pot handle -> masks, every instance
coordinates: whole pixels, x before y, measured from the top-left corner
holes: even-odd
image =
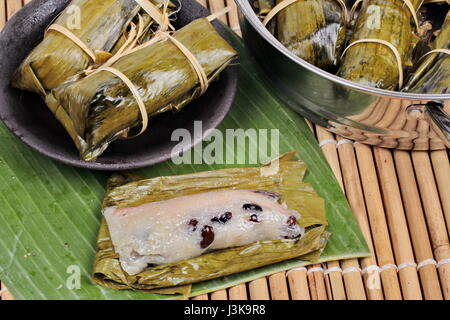
[[[443,104],[435,101],[430,101],[424,105],[426,114],[427,114],[431,121],[429,121],[435,130],[435,131],[440,137],[448,148],[450,148],[450,115],[445,112]]]

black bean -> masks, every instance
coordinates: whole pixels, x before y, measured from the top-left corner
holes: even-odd
[[[215,217],[210,220],[213,222],[218,222],[223,224],[230,220],[232,217],[232,213],[230,212],[226,212],[219,217]]]
[[[196,231],[198,223],[198,220],[194,219],[191,219],[188,224],[193,227],[192,231]]]
[[[257,215],[255,214],[251,215],[251,216],[249,220],[252,222],[259,223],[260,221]]]
[[[262,212],[263,210],[259,205],[253,204],[244,204],[243,207],[243,209],[248,210],[254,211],[258,211]]]
[[[290,216],[287,221],[288,226],[292,228],[293,227],[297,224],[297,220],[296,217],[292,216]]]
[[[200,247],[203,249],[208,247],[214,240],[214,235],[213,228],[212,226],[204,225],[201,232],[202,239],[200,243]]]

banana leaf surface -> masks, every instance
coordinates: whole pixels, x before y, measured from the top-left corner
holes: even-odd
[[[177,287],[221,277],[290,259],[308,255],[317,261],[326,244],[329,235],[325,230],[327,223],[324,202],[316,193],[310,185],[302,182],[306,167],[303,162],[295,160],[295,153],[283,155],[275,164],[270,164],[263,167],[227,169],[176,176],[160,177],[129,182],[123,175],[115,175],[110,180],[103,206],[107,208],[113,207],[118,208],[131,207],[150,202],[166,200],[181,196],[226,189],[270,190],[279,193],[281,197],[280,201],[287,204],[288,208],[301,213],[301,218],[298,223],[308,231],[301,238],[281,240],[261,241],[243,246],[214,251],[183,261],[151,267],[136,275],[128,275],[120,266],[119,258],[114,249],[105,220],[102,221],[97,244],[98,248],[94,265],[94,282],[109,288],[124,289],[149,290],[170,287]],[[265,174],[261,170],[269,171],[272,165],[275,171]],[[181,288],[174,288],[177,294]]]
[[[411,76],[403,91],[427,94],[445,94],[450,92],[450,57],[448,54],[440,53],[432,53],[425,57],[415,72]],[[440,32],[434,41],[431,49],[450,49],[450,11],[446,16],[444,23]]]
[[[124,40],[124,33],[129,25],[142,9],[135,0],[73,0],[53,23],[64,27],[74,34],[90,49],[95,52],[98,64],[109,58],[111,51],[115,51]],[[72,76],[84,70],[93,63],[92,58],[76,44],[71,40],[61,33],[50,30],[45,35],[42,41],[28,56],[17,70],[12,81],[12,85],[17,88],[45,95],[42,89],[47,92],[59,86]],[[147,15],[141,11],[147,30],[154,21]],[[159,7],[163,5],[163,0],[150,0],[155,6]]]
[[[415,27],[413,23],[412,15],[408,8],[402,0],[385,1],[383,0],[366,0],[363,3],[354,26],[350,43],[360,40],[367,39],[376,39],[386,41],[393,45],[399,52],[402,62],[402,69],[412,66],[412,58],[413,48],[419,39],[414,35]],[[388,47],[379,43],[367,43],[363,42],[350,47],[343,58],[339,69],[337,75],[346,79],[372,87],[391,90],[396,90],[399,86],[399,69],[397,60],[392,50]],[[415,0],[411,2],[417,11],[424,0]]]
[[[337,0],[299,0],[280,11],[276,16],[271,23],[277,26],[269,25],[269,30],[274,29],[276,38],[289,50],[299,57],[320,68],[326,70],[334,70],[338,65],[345,44],[346,30],[346,14]],[[260,14],[263,15],[268,13],[268,8],[271,4],[269,0],[259,0]],[[273,4],[278,4],[285,0],[278,0]]]
[[[54,90],[47,98],[47,104],[67,130],[75,143],[83,160],[92,161],[102,154],[112,141],[129,136],[130,129],[142,125],[142,117],[136,99],[124,81],[111,72],[101,71],[82,78],[69,81]],[[199,78],[184,53],[170,40],[166,38],[121,57],[111,67],[123,73],[134,85],[139,87],[139,91],[150,118],[167,111],[178,111],[200,95]],[[221,37],[205,17],[194,21],[174,33],[173,37],[183,44],[199,61],[209,81],[213,81],[236,55],[236,51]]]
[[[167,299],[182,298],[184,291],[179,295],[170,295],[124,290],[107,289],[92,283],[92,269],[95,256],[98,233],[101,222],[101,210],[108,173],[85,170],[67,166],[44,157],[24,145],[1,125],[0,130],[0,203],[2,207],[0,223],[0,277],[16,299]],[[230,129],[264,129],[279,137],[279,154],[295,150],[308,167],[304,180],[311,184],[325,203],[328,225],[327,230],[331,235],[319,261],[325,261],[368,256],[370,252],[346,200],[313,135],[304,120],[296,113],[279,101],[266,85],[260,69],[253,62],[241,40],[230,31],[234,46],[239,49],[241,70],[239,88],[236,100],[229,114],[218,129],[223,133]],[[306,265],[307,261],[291,259],[285,261],[228,276],[193,284],[189,295],[196,295],[222,289],[281,271]],[[136,171],[140,175],[148,177],[168,176],[236,167],[236,164],[208,164],[176,165],[170,161]],[[249,138],[247,151],[254,147],[259,152],[273,150],[266,144],[259,144],[255,138]],[[209,146],[210,141],[205,141],[205,145],[199,145],[193,150],[192,157],[202,154],[202,148]],[[235,141],[226,141],[225,149],[235,148]],[[256,166],[249,160],[249,154],[245,152],[246,166]],[[269,158],[258,159],[258,163],[265,163]],[[234,162],[240,156],[235,153]],[[278,155],[274,151],[271,157]]]

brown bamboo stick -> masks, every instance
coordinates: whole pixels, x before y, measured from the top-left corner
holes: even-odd
[[[289,291],[287,285],[286,277],[284,272],[279,272],[268,277],[271,296],[272,300],[289,300]]]
[[[253,300],[270,300],[270,295],[266,277],[265,277],[249,282],[249,291],[250,299]]]
[[[419,280],[415,264],[415,259],[412,247],[404,211],[400,191],[397,180],[397,176],[391,151],[386,149],[375,147],[374,154],[377,166],[386,213],[388,221],[391,239],[397,263],[399,267],[399,277],[404,299],[409,300],[422,300],[422,295]]]
[[[241,284],[231,288],[228,290],[228,294],[229,300],[247,300],[247,293],[246,284]]]
[[[305,269],[292,270],[287,273],[287,275],[289,286],[292,301],[293,300],[311,300],[308,284],[308,281],[306,272],[307,268],[303,268]]]
[[[238,11],[237,6],[234,0],[226,0],[226,4],[229,8],[230,6],[230,11],[228,14],[229,25],[231,29],[241,36],[241,31],[238,16]]]
[[[342,179],[338,156],[336,150],[336,146],[334,142],[334,136],[323,128],[316,125],[316,132],[317,138],[320,143],[327,142],[327,141],[332,143],[326,143],[321,147],[324,154],[337,180],[342,188]],[[345,289],[342,274],[339,272],[333,272],[325,275],[328,294],[328,296],[334,300],[345,300],[346,298]],[[335,268],[341,269],[340,263],[336,261],[332,262],[328,262],[326,265],[327,269]]]
[[[423,210],[411,160],[410,153],[405,151],[396,150],[394,153],[394,158],[405,210],[414,250],[417,262],[428,261],[434,259],[427,228]],[[441,300],[443,299],[436,268],[433,264],[419,268],[419,273],[425,300]]]
[[[221,290],[211,293],[210,295],[210,299],[213,300],[228,300],[228,297],[227,290],[223,289],[225,290]]]
[[[6,7],[7,19],[9,20],[16,12],[22,8],[22,0],[6,0]]]
[[[339,300],[347,298],[351,300],[361,300],[366,299],[361,274],[357,272],[349,272],[342,276],[342,274],[338,272],[332,272],[327,275],[330,279],[331,286],[331,290],[329,290],[329,296],[336,300]],[[317,126],[317,135],[318,139],[322,145],[322,149],[342,189],[343,187],[343,183],[338,154],[336,148],[336,143],[334,143],[334,136],[323,128]],[[345,270],[360,270],[359,264],[357,259],[349,259],[341,262],[341,266],[337,262],[327,264],[327,269],[338,268]],[[342,277],[344,277],[346,294],[344,290],[344,286],[342,282]],[[338,138],[338,142],[343,139]]]
[[[225,4],[224,0],[209,0],[209,7],[211,12],[213,13],[221,10],[225,8]],[[218,19],[222,21],[223,23],[228,24],[227,17],[226,15],[223,15],[218,18]]]
[[[0,0],[0,31],[3,28],[6,22],[6,6],[4,0]]]
[[[363,193],[354,148],[350,142],[339,145],[338,150],[341,163],[342,172],[346,195],[353,212],[372,254],[370,257],[360,259],[362,268],[364,269],[372,266],[377,266],[377,262],[374,253],[373,243]],[[363,274],[368,299],[373,300],[379,300],[383,299],[383,295],[381,285],[379,272],[376,270],[369,270]],[[361,299],[362,294],[352,297],[354,299]],[[348,277],[352,276],[355,277],[357,273],[349,273]],[[338,138],[339,142],[342,138]],[[348,299],[351,299],[350,294]],[[348,267],[345,265],[344,269]]]
[[[436,260],[439,261],[450,258],[450,251],[448,231],[445,225],[445,221],[433,173],[430,159],[427,152],[413,151],[412,154],[413,163],[421,195],[429,232]],[[441,286],[445,299],[450,299],[450,264],[448,263],[439,267],[438,271],[440,278]]]
[[[450,231],[450,170],[449,159],[447,154],[447,150],[441,150],[437,151],[431,151],[431,159],[433,167],[434,174],[440,197],[442,207],[446,221],[447,225],[447,230]]]
[[[0,287],[1,289],[0,300],[15,300],[12,295],[7,289],[2,282]]]
[[[363,188],[370,223],[371,231],[373,238],[377,260],[381,267],[386,266],[393,265],[395,262],[386,220],[384,212],[383,204],[371,149],[368,145],[358,144],[355,147],[359,166],[359,170]],[[386,268],[381,274],[382,283],[386,300],[400,300],[402,297],[396,270],[393,268]]]
[[[208,5],[207,0],[197,0],[197,2],[198,2],[206,8],[208,8]]]
[[[327,300],[328,298],[325,283],[324,275],[323,271],[313,271],[313,269],[317,268],[321,268],[321,264],[317,264],[309,267],[308,268],[307,276],[310,290],[310,295],[312,300]]]

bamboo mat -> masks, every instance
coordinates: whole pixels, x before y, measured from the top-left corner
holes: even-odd
[[[354,143],[346,139],[337,137],[316,125],[313,130],[321,147],[345,193],[369,245],[374,253],[372,257],[334,262],[302,268],[285,273],[279,273],[225,290],[192,298],[198,300],[269,300],[292,300],[397,299],[450,299],[450,250],[449,241],[450,219],[450,168],[448,150],[425,152],[396,151]],[[232,12],[220,19],[240,34],[236,6],[233,0],[197,0],[212,11],[217,11],[229,5]],[[12,15],[30,0],[0,0],[0,29]],[[2,286],[1,299],[13,299],[6,289]]]

